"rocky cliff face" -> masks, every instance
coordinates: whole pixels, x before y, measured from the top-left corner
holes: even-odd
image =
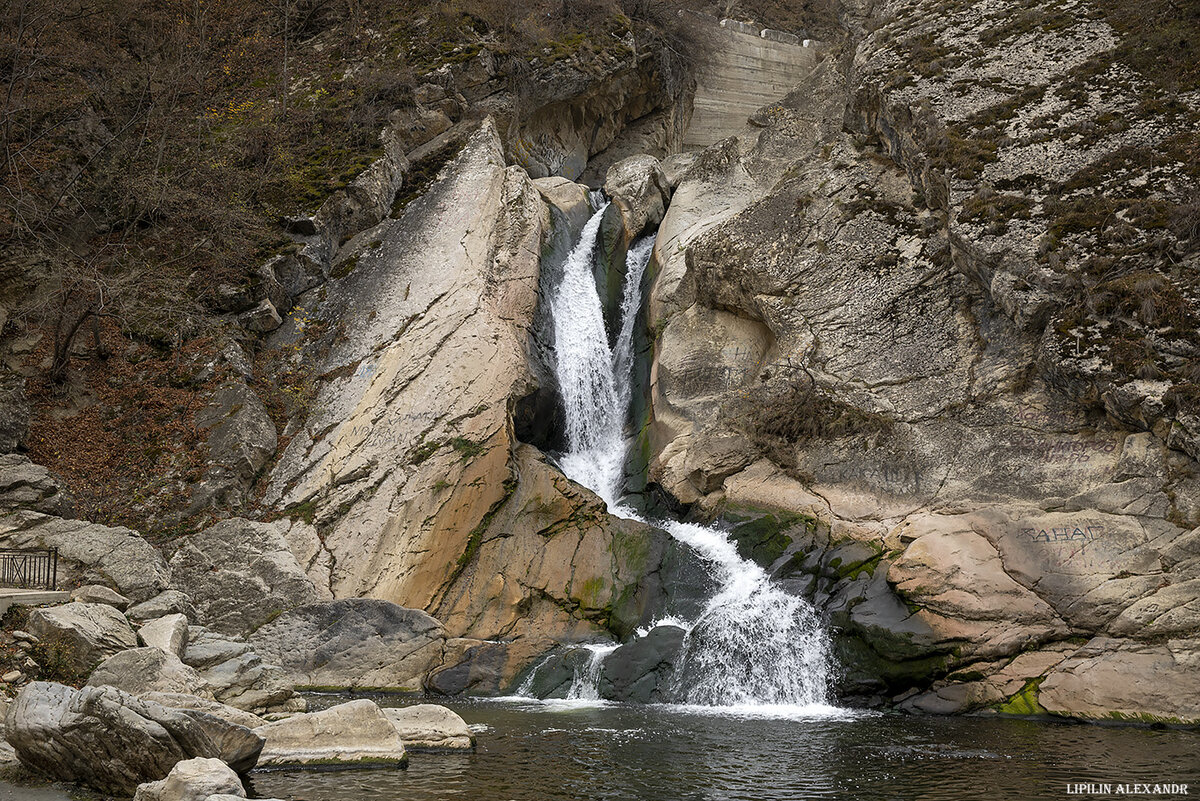
[[[1125,63],[1121,36],[1097,9],[1025,3],[1019,15],[974,5],[926,2],[847,11],[852,44],[822,63],[797,91],[755,114],[755,126],[706,150],[680,184],[660,229],[651,322],[655,329],[653,417],[642,436],[652,451],[651,478],[699,515],[742,522],[744,548],[832,614],[845,660],[844,692],[891,699],[907,708],[942,712],[1005,704],[1078,715],[1196,720],[1198,490],[1188,402],[1195,311],[1188,286],[1198,258],[1194,230],[1173,223],[1189,213],[1199,93],[1164,90]],[[1141,693],[1116,677],[1153,663],[1164,684]],[[805,515],[807,525],[778,520],[779,510]]]

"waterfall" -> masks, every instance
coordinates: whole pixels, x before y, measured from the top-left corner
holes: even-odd
[[[719,588],[696,620],[687,622],[681,657],[675,668],[675,701],[706,706],[770,705],[810,706],[828,703],[829,641],[814,608],[806,601],[783,591],[757,564],[741,558],[735,546],[719,529],[674,521],[642,521],[658,525],[702,556]],[[629,251],[617,336],[611,348],[592,266],[601,220],[607,204],[603,204],[588,222],[564,266],[563,275],[551,301],[556,343],[556,373],[564,405],[568,450],[558,462],[565,475],[597,492],[615,516],[643,520],[633,509],[620,503],[624,465],[628,444],[624,428],[632,395],[633,331],[641,300],[641,282],[653,251],[654,237],[640,239]],[[604,657],[611,649],[596,648],[584,675],[576,675],[571,693],[594,693]]]
[[[594,644],[583,646],[592,653],[587,663],[575,671],[572,684],[567,693],[567,700],[599,700],[599,684],[604,658],[619,646],[613,645],[601,645]]]

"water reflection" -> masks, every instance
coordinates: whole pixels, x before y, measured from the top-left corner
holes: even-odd
[[[735,714],[698,714],[672,707],[483,701],[449,704],[469,722],[488,725],[471,755],[413,754],[407,771],[256,773],[252,788],[259,796],[308,801],[429,801],[440,799],[547,801],[595,798],[616,801],[794,801],[798,799],[929,801],[1019,801],[1067,797],[1068,782],[1178,782],[1200,787],[1200,735],[1190,732],[1041,723],[1015,720],[914,718],[878,715],[766,718]],[[401,705],[410,701],[384,697],[380,702]]]

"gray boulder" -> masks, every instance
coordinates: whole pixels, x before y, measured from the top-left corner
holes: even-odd
[[[259,727],[254,731],[266,740],[258,765],[263,767],[314,764],[348,763],[362,765],[383,764],[404,765],[407,761],[404,745],[394,726],[375,703],[361,698],[319,712],[297,715]]]
[[[616,649],[604,660],[599,687],[601,697],[612,700],[646,703],[668,701],[673,667],[677,660],[686,633],[676,626],[657,626],[645,637],[639,638]]]
[[[179,693],[209,698],[214,696],[207,682],[193,669],[185,664],[176,656],[156,647],[142,647],[119,652],[102,661],[92,673],[88,681],[88,686],[111,686],[134,695],[156,692]]]
[[[138,637],[144,646],[159,648],[167,653],[181,658],[185,653],[189,631],[187,619],[184,615],[176,613],[151,620],[144,624],[138,632]]]
[[[108,687],[88,687],[78,690],[58,684],[34,682],[22,689],[9,710],[6,721],[6,736],[24,767],[50,778],[84,784],[105,793],[130,797],[141,783],[165,778],[177,762],[200,756],[221,759],[237,772],[246,772],[255,765],[264,740],[252,731],[199,711],[169,708]]]
[[[284,671],[275,665],[265,663],[258,654],[248,651],[238,656],[219,663],[202,671],[201,676],[211,687],[217,700],[240,709],[256,712],[283,711],[295,711],[304,708],[302,700],[296,697],[291,684]]]
[[[183,614],[190,620],[195,620],[198,616],[195,608],[186,594],[178,590],[168,589],[149,599],[133,606],[126,610],[127,617],[135,621],[150,620],[172,614]]]
[[[307,686],[363,687],[420,689],[425,677],[441,660],[445,634],[442,624],[424,612],[373,599],[343,599],[304,606],[282,615],[253,634],[249,642],[264,658],[281,666],[293,684]]]
[[[217,794],[245,799],[245,790],[237,773],[219,759],[197,757],[176,763],[165,779],[140,785],[134,796],[134,801],[204,801]]]
[[[4,453],[0,458],[0,510],[25,509],[52,515],[68,515],[72,507],[71,500],[63,488],[44,466],[35,464],[26,456],[13,453]],[[0,439],[4,438],[2,417],[4,412],[0,410]]]
[[[193,710],[209,714],[231,723],[252,729],[265,724],[265,720],[257,715],[216,701],[188,694],[169,692],[154,691],[138,695],[144,700],[152,701],[166,707]]]
[[[274,424],[257,394],[241,380],[225,383],[211,395],[196,416],[197,427],[208,431],[208,463],[203,476],[193,489],[190,507],[192,514],[211,507],[238,509],[247,501],[251,484],[277,450],[278,438]],[[270,308],[276,327],[279,318]],[[270,306],[270,300],[263,300],[264,305]]]
[[[103,585],[90,584],[81,587],[71,592],[70,599],[81,603],[104,604],[111,606],[120,611],[126,610],[130,603],[130,599]]]
[[[318,600],[316,588],[294,557],[283,535],[286,525],[253,522],[239,518],[232,518],[216,524],[191,537],[179,548],[170,563],[175,587],[191,598],[203,622],[214,631],[227,634],[246,634],[284,612]]]
[[[251,650],[249,645],[241,636],[220,634],[202,626],[190,626],[188,641],[183,658],[185,663],[200,670],[206,669],[240,656]]]
[[[649,228],[657,225],[662,220],[671,196],[671,185],[656,159],[648,155],[637,155],[625,159],[611,166],[605,176],[604,191],[620,209],[629,242]]]
[[[170,572],[160,553],[136,532],[123,527],[111,527],[79,520],[70,520],[21,509],[0,517],[0,548],[37,549],[55,547],[59,552],[59,585],[100,584],[112,587],[135,603],[151,598],[167,588]]]
[[[61,606],[31,609],[27,626],[29,632],[44,642],[56,642],[61,643],[70,662],[78,671],[86,672],[106,657],[137,645],[137,636],[123,615],[112,607],[105,604],[92,604],[73,602]]]
[[[458,714],[443,706],[430,704],[420,704],[401,708],[386,708],[382,710],[408,749],[461,750],[473,748],[476,740],[466,723]]]

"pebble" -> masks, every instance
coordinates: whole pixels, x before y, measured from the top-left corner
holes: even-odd
[[[12,633],[13,638],[19,641],[35,644],[39,643],[40,641],[38,637],[22,630],[14,630]]]
[[[18,681],[23,677],[23,673],[17,669],[4,674],[0,679],[7,683],[12,683]]]

